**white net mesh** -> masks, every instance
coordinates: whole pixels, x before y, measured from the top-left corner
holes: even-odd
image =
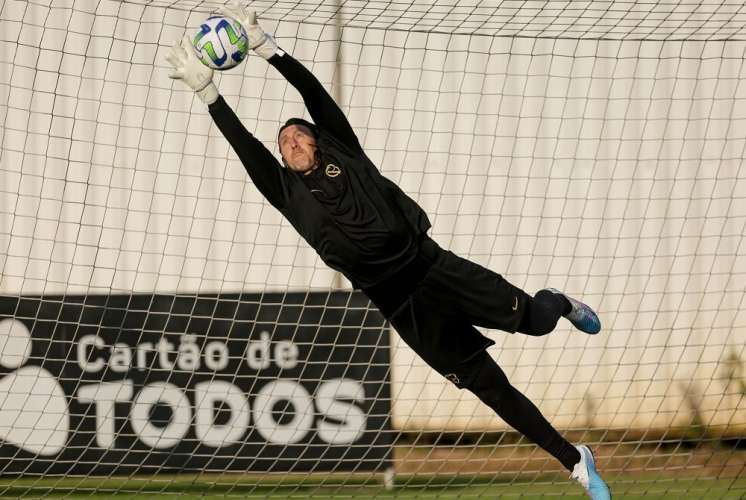
[[[243,167],[190,89],[167,78],[166,49],[222,4],[210,1],[5,1],[0,12],[0,369],[0,476],[7,495],[138,498],[163,493],[184,497],[311,497],[410,495],[421,488],[440,498],[492,496],[531,498],[580,495],[560,465],[519,437],[468,393],[458,391],[414,356],[363,297],[326,267],[248,180]],[[528,292],[555,285],[597,309],[605,329],[596,337],[584,336],[565,323],[542,339],[486,331],[498,344],[490,351],[512,381],[571,441],[591,444],[614,493],[633,498],[740,498],[745,494],[743,436],[746,425],[746,301],[746,175],[744,170],[746,11],[741,2],[253,2],[264,28],[319,78],[347,113],[369,157],[425,209],[433,222],[432,236],[440,245],[495,271]],[[246,63],[216,77],[218,88],[249,130],[277,154],[275,139],[280,122],[305,113],[300,96],[262,59],[250,55]]]

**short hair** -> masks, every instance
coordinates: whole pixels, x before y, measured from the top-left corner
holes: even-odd
[[[283,130],[290,126],[295,125],[302,125],[308,128],[311,132],[315,140],[318,140],[319,136],[318,129],[314,124],[304,119],[300,118],[290,118],[281,127],[278,133],[277,139],[279,144],[280,136]]]

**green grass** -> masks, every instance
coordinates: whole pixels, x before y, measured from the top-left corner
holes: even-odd
[[[581,488],[569,480],[558,481],[542,479],[531,482],[513,482],[476,476],[414,476],[397,478],[397,485],[392,489],[385,489],[377,481],[381,478],[328,476],[324,477],[246,477],[224,476],[211,479],[160,476],[153,478],[77,479],[70,478],[18,479],[0,479],[0,497],[23,499],[155,500],[270,499],[330,499],[379,500],[418,499],[430,500],[475,499],[510,499],[531,500],[559,498],[586,499]],[[638,477],[630,478],[619,477],[611,481],[614,497],[629,500],[739,500],[746,498],[746,478],[714,479],[691,479],[685,478],[667,479]]]

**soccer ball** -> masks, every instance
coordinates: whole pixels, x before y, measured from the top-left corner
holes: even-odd
[[[221,15],[213,15],[200,25],[193,39],[194,50],[202,63],[211,68],[218,70],[224,70],[232,68],[241,63],[246,57],[248,50],[248,36],[244,28],[237,20]]]

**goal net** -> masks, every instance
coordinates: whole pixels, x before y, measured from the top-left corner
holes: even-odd
[[[327,267],[259,192],[191,89],[168,78],[167,48],[223,4],[212,0],[4,0],[0,16],[0,495],[14,497],[143,498],[166,494],[179,498],[392,498],[422,493],[439,497],[576,498],[582,493],[561,465],[514,432],[469,393],[457,390],[415,356],[363,295]],[[551,285],[594,306],[604,326],[599,336],[586,336],[564,323],[542,339],[485,330],[498,344],[489,350],[510,379],[572,443],[590,445],[614,494],[634,498],[739,498],[746,496],[744,437],[746,426],[746,171],[742,167],[746,142],[746,14],[742,2],[717,0],[694,2],[286,1],[253,1],[262,27],[315,74],[345,111],[370,159],[429,213],[433,238],[443,247],[505,276],[530,294]],[[276,131],[287,118],[307,115],[299,94],[264,60],[252,54],[240,67],[215,74],[216,85],[247,128],[278,156]]]

